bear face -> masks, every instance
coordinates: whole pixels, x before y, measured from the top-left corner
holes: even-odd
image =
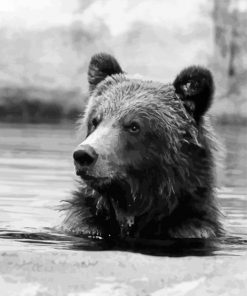
[[[211,137],[205,122],[204,115],[211,103],[214,89],[212,76],[208,70],[198,67],[190,67],[181,72],[172,84],[163,84],[158,82],[129,79],[123,72],[119,64],[112,56],[105,54],[100,54],[92,57],[89,67],[88,76],[90,93],[90,97],[81,126],[81,133],[83,140],[74,153],[75,166],[77,174],[83,179],[84,185],[80,193],[76,194],[76,199],[84,199],[85,189],[90,191],[91,200],[90,204],[79,202],[85,208],[89,207],[90,217],[100,221],[98,229],[108,221],[107,226],[104,232],[111,234],[111,225],[115,224],[114,229],[122,235],[143,235],[153,232],[152,228],[156,227],[157,233],[168,234],[181,232],[178,221],[184,227],[184,223],[189,223],[188,229],[192,227],[188,221],[207,215],[207,210],[215,209],[211,214],[210,223],[205,226],[203,230],[196,230],[201,223],[196,222],[197,228],[193,229],[189,236],[208,231],[207,234],[216,234],[217,216],[212,194],[213,180],[213,162]],[[83,223],[87,223],[83,216],[78,219],[74,218],[71,210],[68,220],[74,225],[73,219],[77,221],[76,229],[83,228]],[[181,215],[181,205],[184,210]]]

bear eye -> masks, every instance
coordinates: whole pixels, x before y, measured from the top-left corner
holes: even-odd
[[[95,117],[95,118],[92,119],[92,125],[94,129],[98,126],[99,122],[99,119]]]
[[[136,133],[134,134],[139,133],[140,129],[140,125],[136,122],[132,122],[128,127],[129,132],[132,133]]]
[[[91,127],[92,125],[93,129],[96,129],[98,125],[99,125],[102,120],[102,116],[99,114],[100,115],[96,115],[96,116],[92,118],[91,123]]]
[[[97,127],[99,124],[101,120],[100,116],[98,116],[94,117],[90,122],[89,120],[88,127],[88,132],[87,136],[93,132]]]

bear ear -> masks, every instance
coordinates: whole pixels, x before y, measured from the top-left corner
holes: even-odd
[[[191,67],[184,69],[176,78],[173,84],[175,88],[175,92],[184,103],[186,109],[194,118],[198,123],[202,115],[203,116],[210,106],[212,101],[214,90],[214,84],[212,76],[210,71],[202,67],[196,66],[191,66]]]
[[[88,71],[88,77],[89,87],[90,91],[94,90],[98,83],[105,79],[107,76],[111,76],[111,75],[123,73],[123,72],[119,64],[116,59],[112,56],[108,54],[102,53],[92,56],[89,66]]]

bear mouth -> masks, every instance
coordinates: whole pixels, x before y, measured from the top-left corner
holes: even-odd
[[[106,183],[109,182],[109,178],[107,177],[97,177],[89,174],[85,171],[80,170],[76,170],[76,175],[80,177],[81,179],[87,183],[89,183],[86,181],[91,181],[92,185],[94,184],[96,186],[97,183],[102,183],[102,181]]]
[[[81,177],[83,180],[87,181],[95,179],[95,177],[87,174],[84,172],[80,171],[76,171],[76,175]]]
[[[126,186],[125,182],[107,177],[98,177],[91,175],[84,171],[78,170],[77,169],[76,173],[84,182],[86,185],[97,191],[100,195],[104,197],[104,199],[109,201],[114,200],[117,207],[122,208],[123,211],[127,211],[127,205],[131,203],[130,196],[130,189]]]
[[[131,205],[133,201],[131,197],[131,191],[129,187],[122,181],[105,177],[101,178],[91,176],[87,176],[85,179],[83,175],[83,179],[87,185],[88,185],[93,189],[95,190],[108,201],[114,200],[115,203],[117,207],[122,209],[122,210],[127,212],[128,210],[128,206],[130,206]]]

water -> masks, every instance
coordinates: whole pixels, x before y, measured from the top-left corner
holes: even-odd
[[[63,218],[62,214],[57,210],[61,200],[68,199],[75,185],[72,151],[76,144],[75,126],[57,125],[13,125],[1,124],[0,131],[0,250],[41,249],[95,250],[108,249],[126,249],[132,251],[157,255],[181,256],[188,255],[239,255],[247,250],[247,148],[246,128],[239,126],[218,126],[217,131],[226,148],[225,157],[225,167],[220,172],[221,187],[217,191],[221,206],[225,216],[225,223],[229,234],[224,239],[212,241],[191,240],[147,241],[135,241],[121,242],[94,240],[69,236],[55,230],[54,226],[60,224]]]

